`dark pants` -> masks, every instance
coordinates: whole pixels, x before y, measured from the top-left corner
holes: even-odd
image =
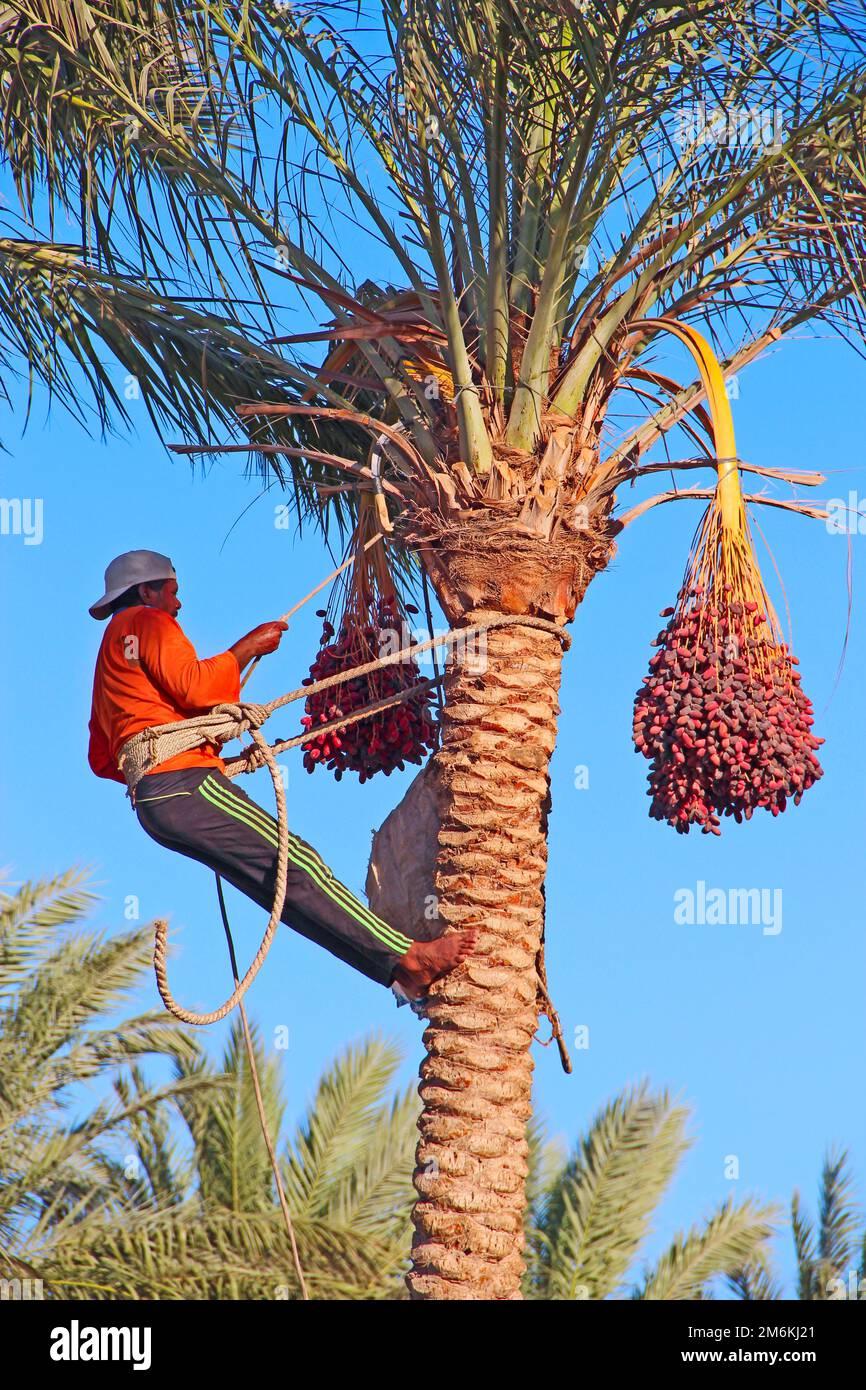
[[[136,810],[141,825],[156,842],[207,865],[270,913],[273,905],[278,844],[278,822],[221,772],[198,767],[179,771],[146,775],[137,785]],[[343,885],[308,844],[290,833],[288,876],[282,920],[302,935],[318,943],[374,981],[390,986],[397,965],[413,941],[378,917]]]

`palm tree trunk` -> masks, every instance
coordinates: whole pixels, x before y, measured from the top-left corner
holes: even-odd
[[[413,1269],[406,1281],[415,1299],[511,1299],[520,1297],[527,1160],[526,1123],[529,1117],[533,1063],[530,1046],[538,1021],[536,959],[543,929],[548,764],[555,744],[562,651],[555,634],[515,625],[487,632],[486,662],[458,661],[449,670],[440,749],[435,758],[440,819],[435,883],[439,916],[449,930],[476,924],[481,939],[476,957],[437,985],[424,1038],[428,1054],[421,1068],[420,1092],[423,1102],[415,1179],[419,1197],[414,1213]],[[464,614],[466,624],[479,621],[478,610]]]

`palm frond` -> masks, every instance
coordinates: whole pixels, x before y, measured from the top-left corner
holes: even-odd
[[[40,1256],[39,1266],[48,1298],[275,1299],[298,1297],[297,1282],[280,1212],[252,1213],[201,1207],[193,1200],[183,1208],[158,1213],[129,1211],[107,1217],[100,1213],[56,1225]],[[382,1297],[380,1250],[376,1243],[349,1229],[340,1231],[331,1224],[298,1217],[293,1222],[306,1281],[314,1298]]]
[[[855,1261],[860,1224],[860,1209],[853,1199],[854,1185],[847,1151],[831,1149],[825,1159],[822,1170],[818,1227],[818,1258],[838,1273],[846,1274]]]
[[[866,45],[843,0],[750,8],[709,0],[661,20],[652,5],[609,11],[536,0],[519,8],[509,0],[383,2],[376,41],[341,4],[250,10],[244,3],[196,4],[126,0],[119,10],[83,0],[73,8],[26,0],[2,30],[7,76],[0,88],[0,144],[13,169],[23,219],[33,244],[44,196],[61,206],[80,237],[78,278],[102,277],[83,315],[59,272],[59,315],[50,308],[59,248],[50,230],[39,276],[18,264],[0,309],[9,339],[32,365],[45,356],[37,319],[66,316],[58,338],[92,388],[101,414],[122,417],[125,402],[97,366],[100,335],[141,385],[148,409],[200,440],[207,424],[230,423],[230,395],[266,398],[310,399],[294,365],[266,359],[285,306],[271,289],[291,271],[316,322],[348,293],[352,274],[344,254],[346,225],[383,251],[439,333],[455,395],[441,421],[431,420],[398,364],[399,344],[386,340],[358,344],[382,407],[398,411],[423,455],[492,476],[490,438],[532,452],[547,409],[582,417],[586,438],[598,443],[618,380],[648,345],[629,339],[628,323],[653,311],[698,319],[726,357],[745,356],[788,323],[823,319],[856,343],[863,339],[866,138],[860,102]],[[682,119],[711,98],[721,111],[779,118],[780,138],[714,139]],[[289,464],[296,503],[317,517],[302,454]],[[56,354],[50,365],[54,388],[71,405],[82,398]],[[218,299],[224,311],[219,323],[193,322],[194,308]],[[235,352],[238,338],[251,344],[245,392]],[[136,289],[152,300],[145,308],[131,304]],[[398,230],[388,197],[409,228]],[[674,422],[655,420],[652,438]],[[327,492],[338,509],[346,494]]]
[[[816,1253],[814,1229],[808,1217],[802,1212],[799,1193],[795,1190],[791,1203],[791,1223],[797,1263],[798,1283],[798,1298],[802,1301],[811,1301],[818,1296],[815,1270],[816,1266]]]
[[[758,1204],[750,1198],[737,1205],[729,1198],[703,1227],[693,1227],[688,1234],[678,1236],[634,1294],[635,1298],[647,1300],[698,1299],[709,1296],[708,1287],[716,1277],[736,1274],[746,1265],[762,1261],[766,1254],[766,1244],[774,1233],[778,1214],[774,1206]]]
[[[394,1045],[374,1035],[358,1046],[349,1046],[322,1077],[304,1122],[299,1128],[282,1165],[283,1177],[291,1209],[312,1219],[325,1213],[375,1134],[384,1094],[400,1061],[400,1054]]]
[[[53,878],[22,884],[14,895],[0,889],[0,1001],[8,998],[30,971],[43,961],[52,949],[58,927],[79,920],[88,913],[98,896],[78,886],[85,880],[86,870],[75,868]]]
[[[83,872],[77,870],[23,886],[15,896],[4,894],[0,903],[0,946],[4,990],[0,999],[0,1172],[0,1245],[8,1251],[16,1239],[22,1257],[27,1240],[39,1240],[48,1213],[114,1202],[117,1197],[108,1149],[127,1125],[139,1123],[183,1091],[214,1084],[205,1076],[153,1090],[139,1076],[132,1091],[121,1084],[114,1098],[89,1108],[73,1125],[62,1124],[58,1118],[76,1097],[76,1085],[103,1076],[117,1081],[119,1069],[133,1058],[155,1053],[180,1061],[196,1056],[199,1043],[163,1012],[116,1018],[109,1029],[92,1026],[100,1014],[117,1011],[150,968],[151,930],[147,925],[105,940],[101,934],[81,930],[79,923],[96,898],[83,884]]]
[[[210,1206],[249,1213],[270,1209],[274,1207],[273,1177],[269,1158],[262,1136],[252,1079],[240,1020],[236,1017],[231,1029],[220,1068],[215,1072],[209,1065],[196,1063],[193,1069],[179,1068],[179,1074],[220,1076],[225,1084],[219,1091],[177,1101],[191,1134],[195,1148],[195,1166],[202,1200]],[[253,1046],[269,1130],[278,1136],[284,1112],[281,1071],[278,1056],[267,1057],[255,1030],[252,1024]]]
[[[419,1106],[416,1090],[413,1086],[387,1106],[381,1105],[371,1125],[365,1146],[347,1174],[341,1179],[328,1204],[328,1210],[339,1224],[380,1238],[397,1238],[405,1256],[408,1252],[409,1215],[416,1196],[412,1180],[413,1159],[417,1138],[416,1124]]]
[[[726,1282],[729,1289],[736,1298],[745,1301],[769,1301],[782,1299],[783,1295],[782,1287],[768,1263],[751,1262],[727,1276]]]
[[[60,942],[28,976],[20,980],[13,999],[3,1013],[0,1034],[0,1099],[7,1124],[41,1107],[53,1106],[64,1086],[90,1078],[101,1069],[155,1049],[173,1055],[191,1055],[196,1046],[189,1034],[160,1010],[130,1018],[107,1030],[88,1030],[88,1026],[98,1015],[115,1010],[141,981],[152,960],[151,928],[146,925],[106,940],[97,934],[81,933]]]
[[[650,1219],[689,1144],[684,1132],[688,1110],[673,1106],[666,1091],[653,1096],[645,1085],[622,1094],[597,1115],[590,1130],[551,1187],[537,1229],[541,1271],[540,1297],[559,1299],[590,1298],[605,1298],[618,1287],[649,1229]]]

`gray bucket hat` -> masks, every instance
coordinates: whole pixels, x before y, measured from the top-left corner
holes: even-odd
[[[149,550],[136,550],[122,554],[111,561],[104,574],[105,594],[87,610],[97,621],[108,617],[111,604],[132,586],[139,583],[153,583],[176,578],[176,572],[168,556]]]

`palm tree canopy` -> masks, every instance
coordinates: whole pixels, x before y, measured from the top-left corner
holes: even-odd
[[[237,1020],[217,1064],[201,1051],[197,1035],[162,1012],[116,1018],[117,1007],[150,971],[151,924],[105,939],[81,926],[96,900],[79,870],[0,895],[0,1268],[1,1275],[42,1277],[49,1297],[269,1298],[297,1296],[296,1278],[257,1113],[249,1064]],[[411,1089],[391,1095],[401,1056],[393,1045],[373,1036],[344,1051],[326,1070],[296,1135],[283,1149],[281,1162],[308,1284],[316,1298],[401,1298],[407,1258],[417,1098]],[[279,1054],[268,1054],[253,1030],[254,1049],[269,1126],[278,1135],[285,1106]],[[149,1054],[170,1059],[175,1078],[159,1088],[149,1083],[140,1064]],[[110,1082],[109,1097],[94,1106],[78,1084],[98,1079]],[[71,1124],[66,1117],[73,1104],[80,1113]]]
[[[777,1209],[750,1199],[723,1202],[707,1222],[678,1235],[637,1286],[626,1281],[652,1228],[651,1222],[691,1143],[686,1133],[689,1109],[673,1104],[667,1092],[654,1093],[644,1084],[621,1093],[599,1113],[565,1162],[536,1137],[530,1189],[532,1212],[527,1235],[530,1255],[525,1291],[533,1299],[586,1300],[630,1297],[645,1300],[672,1300],[706,1298],[719,1276],[734,1277],[745,1263],[758,1268],[767,1258],[767,1244],[775,1228]]]
[[[845,0],[801,0],[783,7],[746,0],[696,0],[691,5],[421,0],[370,7],[126,0],[121,4],[19,0],[0,7],[0,144],[18,193],[18,210],[6,209],[0,249],[0,361],[27,369],[74,409],[83,371],[103,423],[127,415],[111,355],[134,380],[154,419],[198,446],[226,427],[243,441],[297,447],[287,466],[262,453],[257,462],[292,483],[299,511],[320,513],[312,482],[366,457],[370,428],[320,414],[323,407],[399,420],[427,467],[442,457],[459,479],[460,464],[497,496],[506,459],[533,452],[549,419],[582,420],[586,442],[598,446],[613,391],[627,384],[648,407],[646,423],[627,433],[592,479],[591,500],[608,495],[646,449],[701,397],[700,383],[675,383],[646,366],[651,331],[630,331],[630,321],[662,313],[700,323],[734,371],[777,337],[810,320],[822,320],[855,343],[862,341],[864,291],[864,32],[862,8]],[[309,344],[283,342],[289,310],[305,304],[328,322],[329,370],[309,361]],[[387,266],[383,283],[358,287],[346,240]],[[261,401],[284,406],[312,401],[317,416],[254,414]],[[419,380],[418,360],[452,382],[451,399]],[[241,399],[254,407],[241,426],[235,408]]]
[[[160,1054],[189,1065],[196,1055],[197,1043],[161,1009],[110,1021],[101,1016],[116,1011],[150,966],[150,926],[104,939],[100,934],[76,929],[95,901],[80,871],[70,871],[52,879],[26,884],[15,894],[0,893],[0,1172],[0,1264],[14,1248],[16,1259],[26,1259],[42,1249],[47,1232],[56,1222],[85,1223],[88,1212],[116,1202],[119,1195],[106,1166],[106,1153],[113,1141],[170,1097],[199,1090],[202,1082],[194,1076],[160,1089],[141,1084],[89,1109],[71,1124],[64,1118],[82,1082],[117,1076],[121,1067],[149,1054]]]
[[[87,1280],[113,1297],[294,1299],[301,1296],[255,1106],[252,1078],[239,1024],[234,1023],[218,1066],[203,1058],[176,1066],[180,1089],[176,1102],[129,1131],[130,1149],[125,1166],[116,1163],[112,1175],[125,1200],[123,1208],[108,1209],[82,1233],[59,1225],[43,1258],[46,1281]],[[402,1281],[407,1264],[412,1161],[417,1100],[411,1089],[389,1096],[401,1057],[394,1046],[372,1037],[343,1051],[325,1071],[295,1137],[282,1148],[281,1169],[309,1296],[322,1299],[390,1299],[406,1297]],[[269,1125],[277,1136],[284,1107],[281,1068],[276,1056],[268,1054],[253,1030],[255,1054]],[[173,1139],[165,1123],[172,1109],[180,1112],[185,1130]]]

